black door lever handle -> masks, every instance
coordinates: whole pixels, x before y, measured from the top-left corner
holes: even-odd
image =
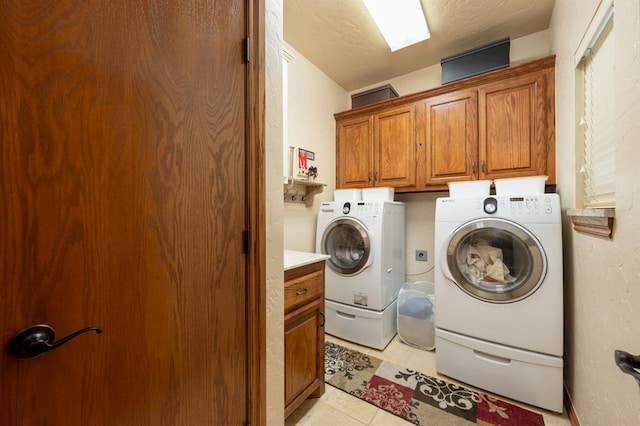
[[[620,350],[615,350],[614,355],[615,361],[621,371],[632,376],[640,387],[640,371],[636,370],[640,368],[640,355],[631,355],[630,353]]]
[[[79,335],[90,331],[94,331],[99,334],[104,330],[98,327],[88,327],[77,331],[55,342],[55,332],[53,328],[45,324],[38,324],[27,328],[19,332],[11,341],[9,347],[9,352],[15,357],[22,359],[28,359],[36,357],[43,353],[54,349],[66,343]]]

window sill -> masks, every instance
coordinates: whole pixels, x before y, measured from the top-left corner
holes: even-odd
[[[568,210],[567,213],[571,218],[575,231],[586,233],[608,238],[612,238],[612,233],[615,213],[615,209],[583,209],[581,210]]]

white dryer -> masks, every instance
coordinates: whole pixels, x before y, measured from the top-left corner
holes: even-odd
[[[321,203],[318,216],[316,236],[316,252],[329,255],[325,269],[326,332],[351,341],[373,347],[383,348],[396,333],[396,299],[405,277],[405,207],[403,203],[388,201],[336,201]]]
[[[436,203],[435,236],[435,282],[438,305],[436,319],[436,365],[439,372],[475,386],[553,411],[563,412],[563,286],[561,214],[559,198],[556,193],[521,197],[503,196],[452,198],[439,198]]]

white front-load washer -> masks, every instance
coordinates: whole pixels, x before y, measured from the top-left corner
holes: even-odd
[[[320,205],[316,238],[316,252],[329,255],[325,279],[325,299],[372,310],[381,311],[394,301],[404,280],[405,270],[404,248],[405,240],[405,207],[403,203],[385,201],[325,202]]]
[[[405,279],[405,203],[389,201],[335,201],[321,203],[318,216],[316,236],[316,252],[329,255],[325,268],[326,332],[351,341],[382,349],[398,331],[395,323],[397,295]]]
[[[563,286],[561,214],[558,194],[541,194],[518,197],[506,196],[439,198],[436,202],[434,276],[437,302],[436,329],[436,365],[439,372],[478,387],[557,412],[562,412],[563,364]]]

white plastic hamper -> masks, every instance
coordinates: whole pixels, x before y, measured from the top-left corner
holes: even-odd
[[[405,283],[401,288],[398,295],[397,316],[397,329],[398,335],[403,342],[411,346],[426,350],[433,350],[435,347],[435,325],[434,321],[435,311],[435,304],[434,283],[425,281],[420,281],[412,283]]]

